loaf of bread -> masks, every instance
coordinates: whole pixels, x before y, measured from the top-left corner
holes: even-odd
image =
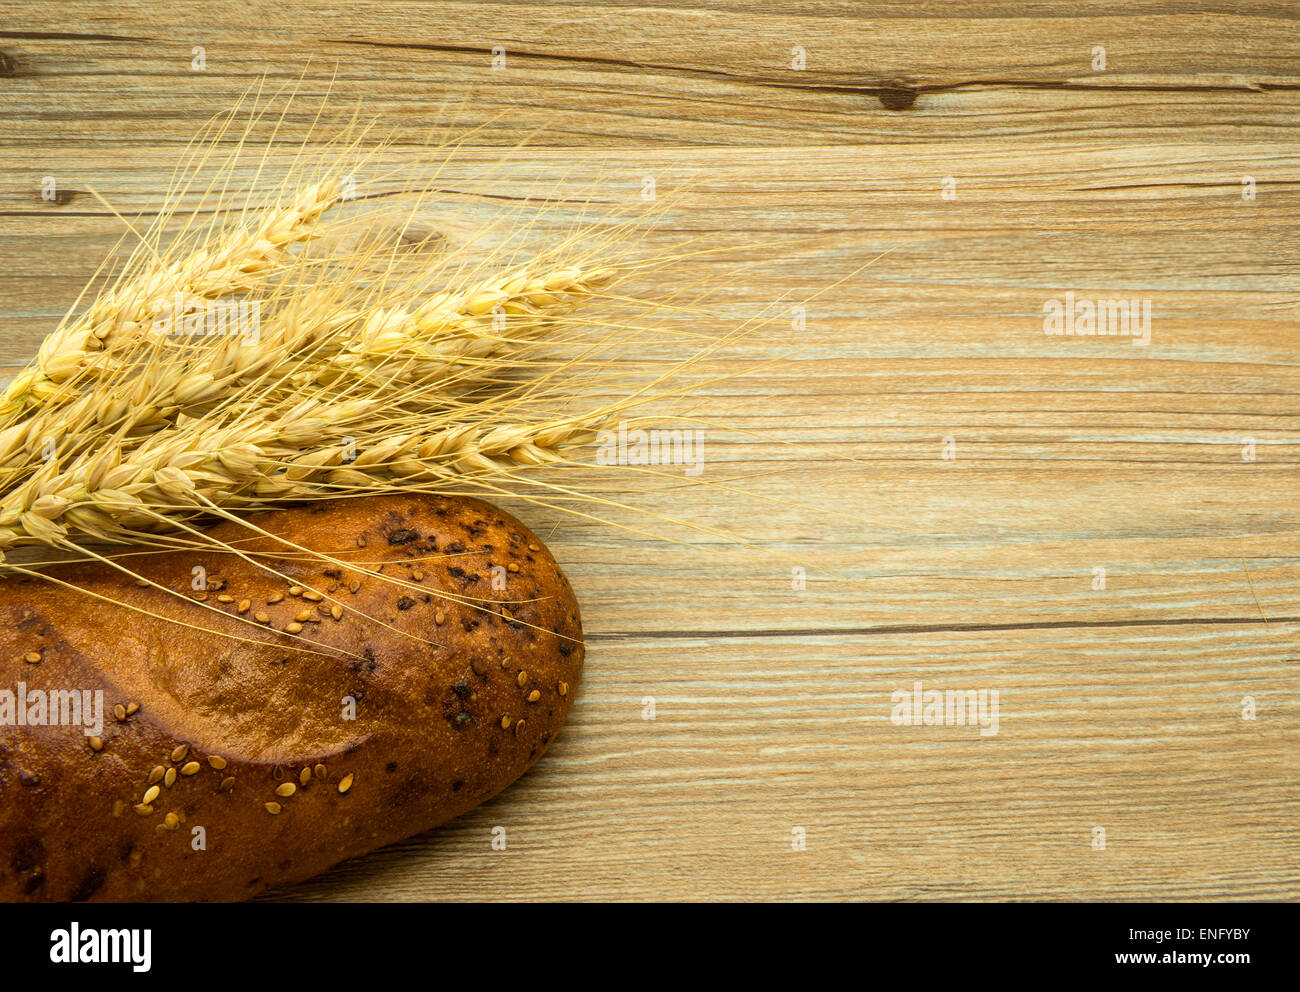
[[[116,559],[144,582],[106,564],[54,566],[46,579],[9,576],[0,582],[0,801],[0,900],[239,900],[313,875],[345,859],[437,826],[495,795],[523,773],[553,741],[571,706],[584,657],[579,610],[569,583],[541,541],[516,519],[482,501],[421,494],[324,501],[251,518],[267,536],[229,522],[211,532],[239,552],[146,550]],[[103,728],[92,734],[94,698],[102,698]],[[83,703],[80,724],[71,725],[75,701]]]

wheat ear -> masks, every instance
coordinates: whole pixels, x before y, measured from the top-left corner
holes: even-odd
[[[157,258],[146,265],[144,271],[97,298],[84,313],[46,337],[33,364],[15,378],[0,397],[0,422],[9,423],[33,406],[54,399],[59,385],[93,365],[96,354],[111,352],[123,342],[137,340],[148,325],[180,296],[185,300],[210,299],[254,289],[283,261],[287,248],[311,236],[317,219],[339,199],[343,181],[337,176],[304,187],[288,202],[267,211],[255,226],[222,231],[212,247],[204,247],[169,264]]]
[[[482,378],[474,372],[496,367],[491,360],[501,358],[555,325],[556,321],[596,296],[614,278],[615,270],[608,266],[584,268],[569,266],[546,272],[522,271],[488,278],[463,291],[438,293],[415,309],[378,308],[365,317],[357,334],[350,336],[337,354],[327,356],[319,366],[294,378],[295,385],[326,384],[378,376],[391,383],[427,383],[455,372],[449,383],[463,388]]]
[[[118,542],[169,529],[216,504],[228,510],[340,492],[390,492],[393,481],[443,483],[462,475],[498,472],[523,465],[546,464],[563,458],[562,450],[589,439],[612,412],[605,409],[567,420],[492,428],[469,425],[443,427],[423,435],[411,432],[394,436],[367,437],[366,426],[382,414],[389,400],[378,397],[344,402],[306,401],[273,417],[257,417],[243,410],[224,428],[197,421],[160,431],[129,451],[120,443],[102,450],[63,473],[44,467],[0,503],[0,553],[21,545],[67,546],[73,537]],[[359,434],[364,453],[348,464],[341,445],[319,446],[323,438],[337,438],[349,430]]]

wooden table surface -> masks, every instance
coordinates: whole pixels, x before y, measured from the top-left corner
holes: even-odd
[[[373,115],[398,157],[436,125],[481,126],[447,174],[448,208],[428,219],[447,238],[501,207],[468,189],[499,161],[504,199],[596,183],[609,203],[634,200],[649,176],[666,193],[647,244],[666,251],[686,237],[743,250],[684,260],[645,278],[650,295],[707,283],[719,326],[806,300],[802,327],[785,315],[697,369],[693,412],[707,423],[704,474],[635,497],[604,526],[517,501],[507,504],[550,540],[580,594],[589,642],[587,669],[570,723],[543,761],[503,795],[456,821],[269,898],[322,900],[597,899],[1295,899],[1300,893],[1300,521],[1295,510],[1300,442],[1300,142],[1300,10],[1288,2],[781,2],[490,4],[17,3],[0,2],[0,369],[7,376],[30,357],[123,229],[90,188],[127,213],[155,209],[184,140],[258,81],[298,90],[280,139],[320,138],[311,116],[328,89],[328,113]],[[1076,299],[1150,301],[1150,340],[1045,334],[1044,304]],[[893,697],[923,688],[998,692],[999,728],[897,725]],[[61,195],[41,200],[42,177],[57,177]]]

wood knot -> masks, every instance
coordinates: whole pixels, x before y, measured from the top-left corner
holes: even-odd
[[[902,80],[895,79],[883,84],[877,91],[877,97],[885,108],[891,110],[905,110],[911,108],[915,102],[918,92],[917,87]]]
[[[77,198],[79,192],[72,189],[56,188],[53,193],[52,197],[48,197],[42,193],[38,194],[38,198],[43,202],[52,204],[56,206],[63,206],[68,204]]]
[[[445,250],[447,242],[446,236],[436,231],[408,227],[398,234],[398,246],[400,250],[408,252],[422,252],[431,253]]]
[[[11,77],[17,75],[17,64],[15,59],[10,55],[4,51],[0,51],[0,77]]]

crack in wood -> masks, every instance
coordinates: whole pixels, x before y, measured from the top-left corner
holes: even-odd
[[[577,55],[516,49],[508,53],[515,58],[561,62],[580,65],[602,65],[629,71],[650,70],[680,75],[709,77],[732,82],[787,89],[867,95],[876,97],[889,109],[908,109],[919,94],[982,87],[1014,87],[1057,90],[1100,90],[1122,92],[1253,92],[1263,95],[1270,91],[1289,90],[1300,91],[1300,84],[1268,83],[1244,81],[1236,84],[1219,82],[1137,83],[1099,79],[1095,82],[1067,79],[989,78],[927,83],[899,77],[856,83],[849,81],[819,81],[759,76],[693,66],[684,66],[592,55]],[[320,44],[350,45],[485,56],[491,51],[481,47],[421,42],[382,41],[369,39],[326,38],[317,40]],[[805,74],[791,70],[794,77]]]
[[[129,36],[120,36],[108,34],[45,32],[0,30],[0,38],[31,40],[101,41],[144,42],[150,42],[155,40],[147,37]]]
[[[1300,616],[1276,616],[1268,618],[1255,616],[1218,618],[1200,617],[1163,619],[1159,618],[1124,620],[1075,620],[992,623],[883,625],[855,628],[836,628],[680,630],[655,630],[599,633],[589,633],[584,637],[587,642],[622,641],[632,639],[694,639],[711,638],[746,639],[810,637],[886,636],[900,634],[989,632],[1035,630],[1240,625],[1262,625],[1300,622]]]

